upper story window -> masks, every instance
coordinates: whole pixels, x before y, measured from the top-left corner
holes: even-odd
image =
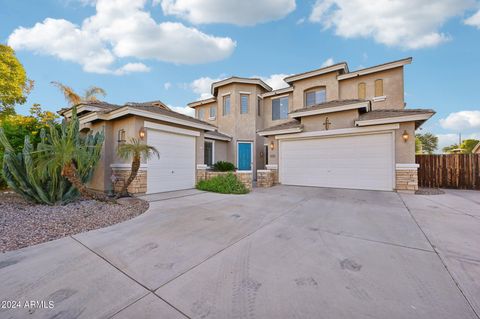
[[[260,97],[257,97],[257,115],[260,116],[261,116],[261,101]]]
[[[248,100],[249,96],[245,94],[241,94],[240,97],[241,103],[240,112],[241,114],[245,114],[248,113]]]
[[[201,109],[198,109],[198,116],[197,114],[198,119],[202,120],[204,119],[205,111],[203,108],[199,108]]]
[[[212,119],[216,117],[216,106],[211,106],[209,110],[209,117]]]
[[[320,87],[322,88],[317,88],[311,89],[305,92],[305,105],[306,107],[310,107],[314,105],[322,103],[326,101],[326,91],[325,87]]]
[[[375,80],[375,97],[383,96],[384,95],[383,88],[383,81],[382,79],[379,79]]]
[[[358,99],[366,99],[366,84],[363,82],[362,82],[358,84]]]
[[[272,120],[288,119],[288,97],[282,97],[280,98],[272,99]]]
[[[230,114],[230,95],[227,95],[223,97],[223,114],[224,116]]]

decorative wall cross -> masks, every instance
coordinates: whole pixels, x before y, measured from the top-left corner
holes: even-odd
[[[326,116],[325,121],[323,124],[325,126],[325,130],[329,130],[329,128],[332,123],[330,121],[329,123],[329,118],[327,117]]]

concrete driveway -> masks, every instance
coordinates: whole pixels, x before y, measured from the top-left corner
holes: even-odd
[[[239,196],[213,194],[190,191],[150,197],[151,207],[148,212],[132,220],[106,228],[0,255],[0,299],[21,301],[21,309],[0,309],[0,318],[329,318],[478,318],[480,308],[480,192],[449,191],[444,195],[428,196],[406,195],[384,192],[277,186],[270,189],[257,189],[251,194]],[[54,301],[54,309],[24,308],[24,301]]]

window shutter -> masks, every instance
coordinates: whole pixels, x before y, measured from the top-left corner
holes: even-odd
[[[366,99],[366,84],[363,82],[362,82],[358,84],[358,98],[361,99]]]
[[[385,95],[383,93],[383,80],[381,79],[377,79],[375,82],[375,97],[381,96]]]

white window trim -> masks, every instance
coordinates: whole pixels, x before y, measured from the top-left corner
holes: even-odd
[[[381,125],[370,127],[359,127],[342,129],[328,130],[305,132],[293,134],[277,136],[274,138],[278,140],[285,139],[290,139],[307,138],[327,136],[346,135],[352,135],[366,133],[372,133],[384,131],[390,131],[394,130],[399,129],[400,125],[398,123],[394,124]]]
[[[231,95],[231,92],[226,92],[228,93],[224,93],[220,96],[223,97],[229,95]]]
[[[385,95],[381,96],[373,97],[372,100],[374,102],[385,101],[387,97],[388,96]]]
[[[144,123],[144,127],[148,129],[152,129],[156,130],[163,131],[170,133],[173,133],[182,135],[193,136],[197,137],[200,136],[200,132],[196,131],[179,128],[167,125],[161,124],[145,121]]]
[[[215,162],[215,140],[209,139],[204,139],[204,142],[211,142],[212,144],[212,166]],[[207,167],[211,167],[209,166],[207,165]]]
[[[268,97],[272,100],[279,98],[283,98],[291,96],[288,94],[282,94],[284,95],[272,96]]]
[[[250,93],[252,92],[240,91],[239,90],[239,94],[248,95],[252,94]]]
[[[364,107],[370,110],[369,103],[370,102],[366,101],[364,102],[363,102],[351,104],[340,106],[331,107],[312,110],[307,107],[306,106],[305,111],[300,112],[290,113],[289,116],[291,118],[295,118],[314,115],[323,114],[341,111],[362,108]]]
[[[248,141],[239,140],[236,144],[236,166],[238,171],[241,172],[249,172],[253,171],[253,159],[254,161],[253,152],[254,145],[253,141]],[[251,146],[251,164],[250,162],[251,169],[249,170],[241,170],[237,167],[239,167],[239,144],[242,143],[249,143]]]

